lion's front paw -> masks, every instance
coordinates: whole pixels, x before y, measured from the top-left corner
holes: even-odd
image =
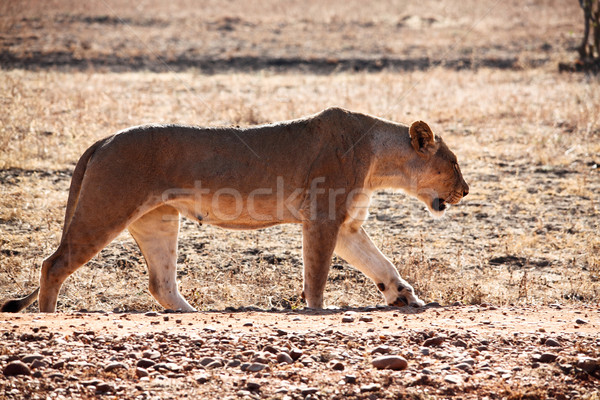
[[[424,301],[420,299],[413,295],[411,299],[407,298],[407,296],[401,295],[399,295],[394,302],[389,305],[400,307],[407,306],[409,305],[416,308],[422,307],[425,305]]]
[[[401,284],[397,286],[397,296],[392,297],[391,301],[387,301],[389,305],[393,306],[404,307],[402,306],[422,307],[425,305],[424,301],[418,298],[414,293],[414,289],[410,285],[406,284]]]

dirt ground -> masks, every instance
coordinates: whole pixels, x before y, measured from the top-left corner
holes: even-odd
[[[102,395],[106,398],[131,399],[223,398],[260,399],[426,399],[433,398],[478,399],[599,398],[598,379],[600,375],[600,308],[587,306],[567,307],[555,304],[550,306],[498,307],[486,305],[413,308],[373,308],[315,311],[270,311],[240,309],[190,314],[164,313],[91,313],[3,315],[0,325],[1,348],[0,367],[5,374],[21,361],[20,376],[0,376],[0,399],[85,398]],[[398,370],[376,368],[373,361],[381,357],[401,357],[408,362]]]
[[[23,295],[38,284],[41,261],[54,252],[60,238],[69,183],[76,160],[92,142],[132,125],[160,122],[213,126],[245,126],[307,116],[333,105],[406,123],[426,120],[457,155],[471,194],[440,220],[434,220],[418,201],[391,191],[376,193],[365,229],[424,300],[444,306],[421,309],[377,307],[383,301],[374,284],[342,260],[334,257],[325,294],[326,305],[340,308],[317,312],[304,309],[300,298],[302,269],[300,227],[288,224],[258,231],[227,231],[182,220],[178,258],[178,279],[184,297],[201,312],[194,314],[165,313],[150,296],[144,259],[127,231],[67,280],[59,297],[58,315],[38,315],[36,303],[21,315],[0,314],[0,399],[124,398],[423,399],[600,399],[600,80],[594,75],[559,73],[558,62],[573,62],[584,27],[577,0],[487,1],[372,1],[366,12],[364,1],[205,1],[202,5],[186,0],[130,2],[115,1],[25,0],[0,3],[0,299]],[[394,362],[398,370],[378,369],[375,365]]]

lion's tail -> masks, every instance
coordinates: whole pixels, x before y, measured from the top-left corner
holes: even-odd
[[[38,286],[32,293],[25,297],[20,299],[15,299],[6,301],[0,308],[0,312],[16,313],[24,309],[30,305],[37,300],[40,288]]]
[[[89,161],[97,149],[106,140],[102,139],[94,144],[84,152],[77,163],[72,176],[66,210],[62,237],[61,241],[63,240],[73,217],[78,201],[84,175]],[[0,312],[7,312],[16,313],[24,309],[37,300],[40,288],[38,286],[32,293],[25,297],[20,299],[14,299],[6,301],[0,308]]]

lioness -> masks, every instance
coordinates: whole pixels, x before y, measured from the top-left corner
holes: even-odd
[[[149,270],[149,290],[156,300],[168,310],[196,311],[180,294],[176,281],[177,245],[180,215],[205,223],[233,229],[258,229],[282,223],[302,223],[304,275],[302,295],[309,308],[322,308],[324,288],[333,252],[371,278],[389,305],[423,305],[411,286],[401,278],[393,265],[375,246],[361,226],[368,216],[368,207],[372,192],[382,188],[399,188],[423,201],[434,216],[441,216],[449,204],[455,204],[468,194],[469,188],[462,176],[456,157],[426,123],[418,121],[408,126],[337,108],[330,108],[307,118],[247,128],[207,128],[171,125],[149,125],[130,128],[99,141],[86,150],[76,165],[71,182],[61,242],[56,252],[43,262],[39,288],[23,299],[9,301],[2,306],[1,311],[18,312],[39,298],[40,312],[55,312],[59,290],[66,278],[93,257],[122,231],[127,228],[141,249]]]

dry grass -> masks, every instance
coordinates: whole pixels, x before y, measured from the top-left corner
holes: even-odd
[[[599,228],[600,81],[595,77],[556,74],[554,59],[568,56],[567,47],[578,41],[578,10],[575,2],[563,8],[563,2],[532,2],[524,12],[520,2],[502,2],[502,10],[493,11],[493,2],[467,2],[452,6],[376,2],[369,15],[361,12],[362,2],[344,1],[343,13],[333,4],[299,19],[296,8],[316,9],[318,2],[260,3],[274,13],[264,13],[256,4],[210,3],[202,10],[151,2],[141,15],[132,3],[103,2],[91,11],[77,2],[64,1],[31,8],[24,2],[3,4],[0,23],[7,33],[0,38],[3,52],[25,57],[28,52],[66,51],[84,60],[113,54],[122,58],[151,54],[167,60],[187,52],[223,57],[246,56],[348,57],[483,56],[515,57],[523,62],[520,69],[394,71],[323,74],[267,71],[205,74],[193,69],[181,72],[153,73],[145,71],[116,73],[93,68],[0,71],[0,232],[0,297],[19,295],[36,284],[42,259],[52,253],[60,237],[70,173],[80,154],[94,141],[126,127],[149,122],[172,122],[203,125],[245,125],[300,117],[336,105],[399,121],[426,120],[455,149],[472,190],[467,200],[438,222],[432,219],[418,202],[395,193],[383,193],[376,196],[366,230],[426,299],[448,302],[540,303],[571,301],[599,302],[600,296],[600,247]],[[256,232],[232,232],[185,222],[182,229],[179,261],[182,290],[191,302],[203,309],[245,305],[297,307],[301,281],[300,233],[298,226],[281,226]],[[156,308],[148,292],[143,259],[130,237],[126,233],[70,278],[61,297],[60,309]],[[339,260],[334,261],[325,302],[334,305],[355,306],[380,302],[379,294],[368,280]],[[116,16],[126,21],[107,28],[102,16]],[[531,68],[528,61],[543,58],[540,68]]]
[[[68,184],[67,174],[82,151],[96,139],[133,124],[161,121],[208,125],[248,124],[298,117],[334,104],[406,122],[419,118],[430,122],[456,150],[472,190],[468,200],[440,221],[433,221],[420,204],[399,194],[378,194],[367,229],[376,242],[425,297],[443,302],[543,302],[564,301],[566,297],[588,301],[599,301],[598,170],[591,166],[600,150],[598,116],[592,110],[600,108],[599,83],[580,76],[567,76],[541,70],[502,72],[491,70],[457,72],[439,69],[427,72],[359,74],[320,76],[297,74],[233,74],[206,76],[192,72],[164,74],[140,73],[112,74],[10,71],[2,73],[1,92],[8,110],[2,117],[2,150],[0,161],[4,169],[0,213],[2,224],[2,295],[16,294],[34,285],[41,260],[52,252],[60,234]],[[186,223],[183,228],[180,262],[182,289],[192,302],[204,309],[253,304],[263,307],[297,305],[301,274],[300,235],[297,226],[282,226],[258,232],[230,232]],[[126,233],[68,281],[62,307],[106,308],[129,307],[145,309],[154,305],[147,291],[142,257]],[[326,298],[329,304],[353,306],[381,301],[370,282],[341,262],[343,269],[333,269]]]

